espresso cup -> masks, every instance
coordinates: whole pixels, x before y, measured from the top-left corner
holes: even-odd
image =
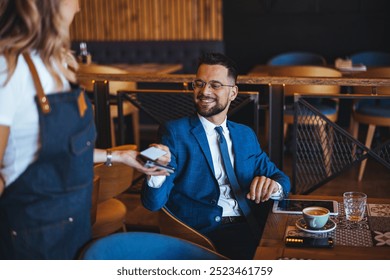
[[[319,229],[325,226],[329,218],[330,211],[326,208],[322,207],[313,206],[311,207],[307,207],[302,210],[303,217],[307,226],[312,229]]]

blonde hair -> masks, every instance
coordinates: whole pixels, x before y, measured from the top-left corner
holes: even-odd
[[[74,59],[70,51],[70,42],[68,26],[63,23],[60,10],[63,0],[2,0],[0,7],[0,53],[5,57],[7,64],[7,75],[6,84],[12,76],[15,70],[19,56],[24,52],[37,51],[43,62],[55,80],[58,86],[62,86],[60,75],[55,71],[54,64],[58,68],[63,75],[70,81],[76,81],[75,73],[63,65],[66,63],[78,64],[72,61]]]

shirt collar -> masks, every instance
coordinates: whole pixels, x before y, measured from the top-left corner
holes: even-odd
[[[215,127],[216,127],[219,125],[216,125],[208,120],[202,116],[198,114],[199,119],[203,126],[207,135],[213,135],[215,132]],[[225,118],[225,119],[219,126],[221,126],[226,133],[227,131],[227,118]]]

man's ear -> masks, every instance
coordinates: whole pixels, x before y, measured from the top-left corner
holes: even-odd
[[[238,93],[238,86],[235,86],[231,88],[230,95],[230,101],[232,101],[237,97]]]

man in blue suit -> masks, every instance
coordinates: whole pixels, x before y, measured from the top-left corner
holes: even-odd
[[[171,159],[170,165],[175,168],[175,172],[169,176],[152,176],[147,178],[142,193],[142,203],[147,209],[155,211],[165,206],[177,217],[188,225],[196,229],[211,239],[219,252],[232,259],[252,259],[260,238],[260,234],[254,234],[246,216],[230,182],[223,161],[218,142],[221,136],[214,128],[218,126],[222,127],[224,139],[227,145],[231,163],[243,197],[245,203],[249,204],[250,214],[256,217],[257,222],[264,221],[264,212],[263,203],[271,198],[278,199],[289,194],[290,188],[289,178],[272,163],[266,154],[260,147],[257,137],[252,129],[244,125],[227,120],[227,113],[231,102],[236,98],[238,91],[236,84],[237,72],[234,62],[222,54],[213,53],[204,55],[200,58],[196,78],[192,83],[194,90],[194,99],[197,110],[197,115],[168,122],[161,130],[161,143],[169,147]]]

